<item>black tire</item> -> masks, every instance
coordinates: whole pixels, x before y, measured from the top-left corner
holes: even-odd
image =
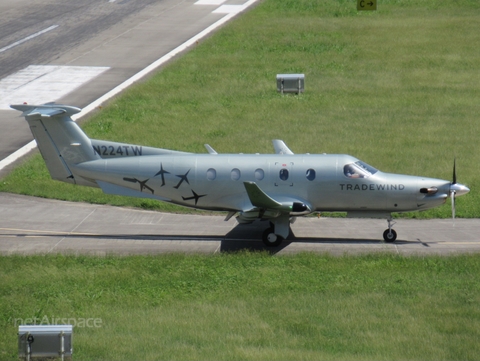
[[[268,247],[275,247],[279,246],[282,243],[283,239],[282,237],[274,233],[274,232],[273,228],[269,228],[264,231],[262,239],[264,244]]]
[[[397,234],[395,230],[391,229],[391,231],[390,232],[388,228],[387,230],[385,230],[383,234],[383,239],[384,237],[385,242],[390,243],[394,242],[396,240],[397,236]]]

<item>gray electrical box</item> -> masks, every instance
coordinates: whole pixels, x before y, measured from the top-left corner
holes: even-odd
[[[71,357],[73,352],[72,345],[72,325],[19,325],[18,340],[19,357],[27,359],[38,357],[61,357],[63,361],[64,357]]]
[[[296,93],[298,94],[304,92],[304,78],[305,78],[304,74],[277,74],[276,81],[277,79],[277,91],[282,93]]]

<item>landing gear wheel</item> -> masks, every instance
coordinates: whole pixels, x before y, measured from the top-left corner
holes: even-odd
[[[264,243],[267,247],[276,247],[280,245],[283,240],[283,239],[280,235],[275,234],[273,228],[269,228],[264,231],[262,239]]]
[[[396,240],[397,236],[397,234],[395,230],[391,229],[392,230],[386,229],[383,234],[383,239],[384,237],[385,242],[390,243],[394,242]]]

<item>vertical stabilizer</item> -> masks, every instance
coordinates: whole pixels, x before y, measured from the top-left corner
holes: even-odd
[[[55,104],[47,104],[43,105],[11,105],[12,109],[20,110],[27,121],[52,178],[61,181],[71,183],[76,183],[75,178],[69,166],[91,160],[99,159],[99,156],[94,154],[90,140],[75,122],[71,119],[71,115],[75,114],[81,111],[80,109],[75,107]]]

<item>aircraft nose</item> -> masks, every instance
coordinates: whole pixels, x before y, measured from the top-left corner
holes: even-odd
[[[470,190],[468,187],[462,184],[457,183],[453,183],[450,187],[450,192],[455,192],[455,196],[460,196],[468,193]]]

